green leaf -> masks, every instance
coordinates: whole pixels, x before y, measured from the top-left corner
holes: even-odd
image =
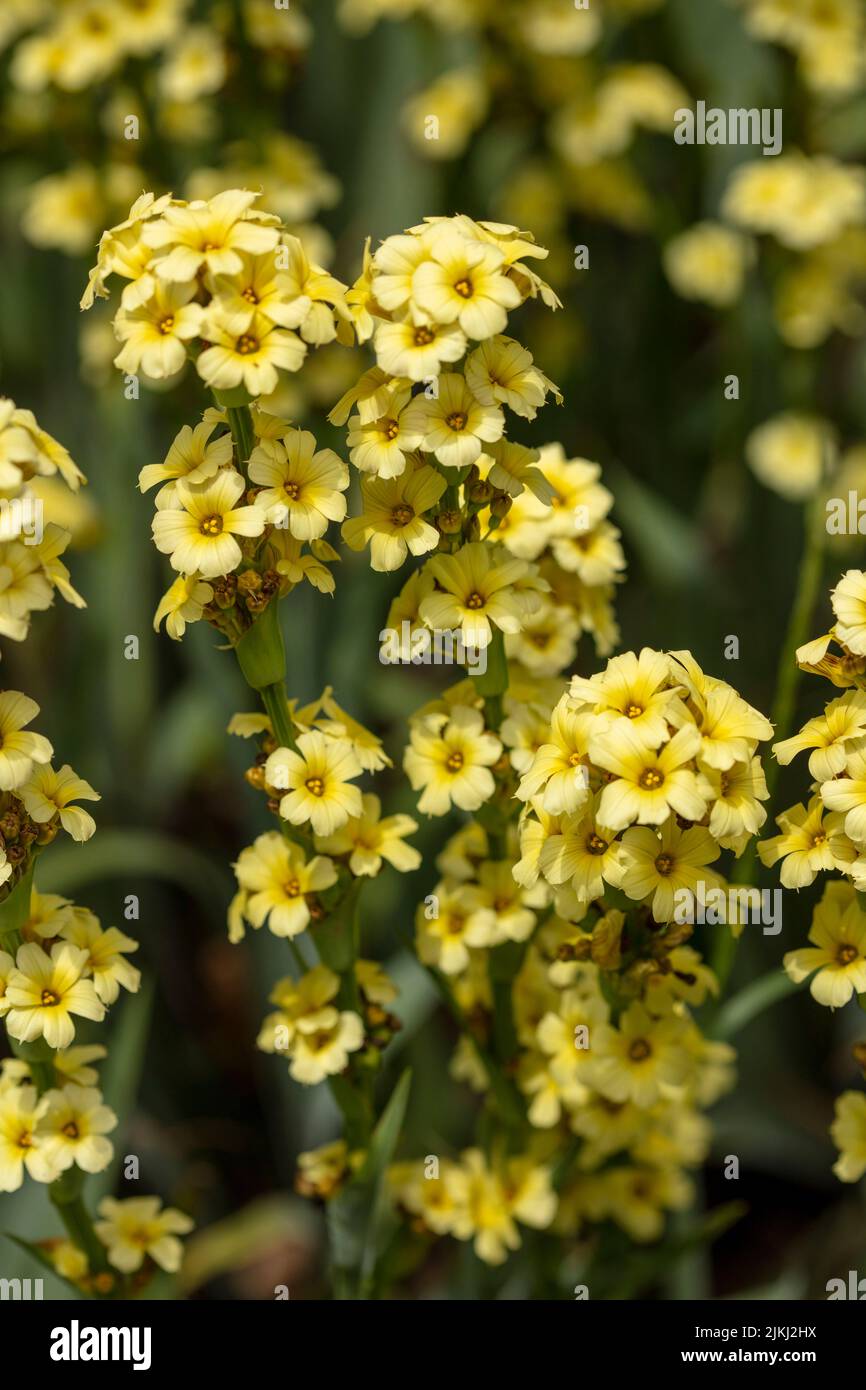
[[[344,1296],[350,1296],[354,1285],[358,1297],[369,1297],[373,1287],[377,1257],[385,1244],[390,1208],[385,1171],[395,1151],[404,1122],[411,1084],[411,1071],[406,1068],[396,1086],[373,1134],[366,1158],[359,1171],[338,1196],[328,1204],[328,1225],[336,1276],[335,1285]]]
[[[750,1022],[774,1003],[795,993],[799,987],[780,969],[776,969],[756,980],[752,981],[722,1007],[717,1016],[712,1031],[714,1036],[721,1039],[731,1039]]]

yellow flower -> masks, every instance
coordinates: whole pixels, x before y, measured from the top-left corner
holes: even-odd
[[[593,1071],[593,1085],[615,1102],[632,1101],[643,1109],[656,1102],[663,1093],[665,1087],[681,1085],[687,1077],[691,1063],[683,1042],[686,1028],[682,1020],[673,1015],[662,1019],[653,1019],[642,1005],[635,1001],[621,1017],[618,1026],[605,1040],[605,1050]]]
[[[181,478],[192,484],[208,481],[220,470],[231,464],[233,453],[231,433],[224,433],[215,440],[211,438],[218,422],[206,418],[193,429],[185,424],[175,438],[162,464],[148,464],[139,472],[139,488],[143,493],[158,482],[170,484]],[[158,500],[174,499],[170,485],[158,494]]]
[[[599,815],[606,824],[618,830],[635,823],[642,825],[661,825],[673,811],[688,821],[700,821],[705,814],[710,788],[687,766],[700,750],[700,736],[694,725],[686,725],[675,733],[668,743],[657,750],[649,749],[628,725],[596,737],[591,744],[592,760],[615,775],[602,791]]]
[[[350,742],[346,739],[329,737],[316,729],[298,736],[296,751],[281,747],[270,755],[265,766],[265,777],[268,784],[284,792],[280,802],[280,816],[296,826],[310,821],[314,833],[321,836],[333,834],[352,817],[360,817],[363,808],[360,790],[350,785],[350,781],[361,774],[362,769]]]
[[[621,841],[620,862],[622,871],[619,886],[631,899],[642,900],[652,895],[652,915],[656,922],[671,922],[674,917],[675,895],[683,889],[695,893],[699,882],[718,889],[725,885],[721,876],[705,867],[719,857],[719,846],[707,830],[697,826],[681,831],[672,815],[660,828],[634,827],[626,831]]]
[[[722,214],[739,225],[760,232],[770,232],[784,245],[797,250],[806,250],[829,241],[847,226],[862,222],[865,204],[863,170],[824,156],[807,157],[796,152],[769,160],[759,159],[739,165],[732,175],[722,202]]]
[[[816,417],[788,412],[774,417],[752,431],[746,442],[746,459],[758,479],[788,500],[799,501],[813,495],[832,462],[834,448],[831,431],[825,422]]]
[[[178,1236],[187,1234],[195,1224],[187,1215],[174,1208],[160,1209],[160,1200],[155,1197],[136,1197],[123,1200],[104,1197],[97,1210],[102,1218],[94,1223],[96,1234],[107,1250],[109,1263],[124,1273],[133,1273],[140,1269],[147,1255],[162,1269],[174,1274],[180,1267],[184,1251]]]
[[[65,942],[56,942],[50,954],[34,943],[24,944],[18,949],[15,968],[9,975],[4,1003],[8,1005],[5,1022],[9,1035],[22,1042],[30,1042],[44,1036],[48,1046],[55,1050],[67,1047],[74,1040],[75,1030],[72,1014],[99,1021],[104,1017],[105,1008],[98,998],[92,981],[83,977],[88,964],[87,952]]]
[[[392,1165],[387,1171],[388,1182],[398,1202],[428,1229],[438,1235],[450,1234],[466,1240],[471,1234],[467,1205],[468,1197],[468,1177],[457,1164],[443,1157],[439,1162],[438,1176],[428,1176],[421,1163],[405,1163]]]
[[[188,624],[200,621],[203,615],[204,607],[212,601],[214,594],[213,588],[195,575],[180,575],[166,592],[155,611],[153,623],[154,630],[158,631],[162,621],[166,620],[166,631],[173,640],[181,640]]]
[[[795,983],[802,983],[811,973],[810,992],[818,1002],[833,1009],[844,1005],[856,993],[866,993],[866,917],[852,888],[848,901],[841,893],[825,895],[814,910],[809,939],[815,945],[788,952],[783,961],[786,972]]]
[[[682,1211],[690,1206],[694,1198],[693,1185],[679,1169],[674,1167],[625,1167],[612,1168],[604,1176],[607,1186],[606,1199],[609,1204],[608,1213],[626,1232],[633,1240],[644,1242],[657,1240],[664,1228],[664,1211],[668,1209]]]
[[[307,299],[310,305],[298,329],[304,342],[317,346],[333,341],[336,335],[335,311],[346,322],[351,322],[351,314],[344,297],[345,286],[309,259],[300,240],[293,235],[283,235],[276,262],[284,272],[284,285],[290,295],[296,299]]]
[[[453,555],[436,555],[426,564],[440,588],[422,599],[419,609],[421,618],[433,631],[448,631],[460,628],[464,645],[475,650],[487,647],[493,638],[493,624],[502,631],[513,634],[521,631],[522,621],[541,606],[540,595],[517,586],[519,582],[533,577],[526,562],[505,556],[482,542],[472,542]]]
[[[101,800],[100,796],[89,783],[77,776],[69,765],[65,763],[58,772],[48,765],[33,769],[28,779],[18,790],[18,794],[32,820],[39,824],[48,824],[58,815],[63,828],[76,842],[85,842],[94,834],[96,826],[92,816],[72,803],[79,800]]]
[[[45,1093],[36,1133],[42,1153],[58,1171],[65,1171],[74,1165],[88,1173],[102,1172],[111,1161],[114,1151],[112,1143],[104,1136],[117,1126],[117,1116],[104,1102],[99,1090],[75,1085],[67,1085],[60,1089],[52,1089]]]
[[[48,610],[54,600],[51,585],[42,568],[37,548],[15,541],[0,543],[0,633],[14,641],[24,641],[29,630],[31,612]]]
[[[253,845],[242,851],[234,867],[239,883],[248,895],[244,908],[244,916],[257,928],[266,923],[275,936],[294,937],[306,929],[311,918],[308,896],[319,892],[335,884],[337,876],[331,860],[317,856],[308,861],[302,848],[273,831],[258,836]]]
[[[34,764],[47,764],[52,757],[53,749],[48,739],[41,735],[23,731],[39,712],[39,706],[28,697],[18,692],[6,690],[0,693],[0,790],[6,791],[18,788],[31,776]]]
[[[800,804],[791,807],[776,818],[781,834],[758,843],[758,852],[762,863],[768,867],[784,859],[779,876],[784,887],[800,888],[811,884],[820,870],[845,870],[857,857],[857,850],[843,831],[844,816],[838,813],[826,814],[819,797],[814,797],[807,808]]]
[[[524,889],[514,881],[510,860],[497,862],[489,861],[481,865],[479,871],[479,887],[483,900],[494,916],[495,928],[494,945],[506,940],[515,941],[526,941],[531,934],[536,924],[536,916],[526,905]]]
[[[702,702],[699,721],[701,745],[698,757],[701,764],[718,771],[727,771],[737,762],[746,762],[754,751],[758,741],[772,737],[773,727],[767,719],[744,700],[726,683],[718,681],[708,690]]]
[[[425,392],[415,397],[405,409],[405,425],[409,432],[421,437],[425,451],[432,452],[441,464],[461,470],[476,462],[481,454],[483,443],[493,443],[501,438],[505,425],[504,414],[499,406],[484,405],[472,394],[463,376],[457,373],[444,373],[438,379],[438,392],[429,399]]]
[[[558,404],[562,403],[562,396],[558,389],[534,363],[531,353],[516,340],[500,335],[481,343],[467,358],[465,369],[466,382],[473,394],[484,406],[507,406],[522,418],[533,419],[544,404],[548,393],[552,393]]]
[[[842,1182],[857,1182],[866,1172],[866,1093],[848,1091],[836,1099],[835,1116],[830,1132],[833,1139],[840,1151],[840,1155],[833,1167],[833,1171]]]
[[[121,307],[114,321],[115,334],[124,345],[113,362],[121,371],[136,374],[141,368],[148,377],[159,380],[176,375],[187,361],[187,342],[201,334],[203,308],[192,300],[196,288],[194,284],[155,285],[153,294],[143,303],[129,308]]]
[[[121,986],[133,994],[140,988],[141,972],[125,959],[126,955],[138,949],[138,942],[113,927],[103,931],[96,916],[85,909],[73,908],[71,920],[62,927],[60,933],[62,939],[85,951],[87,955],[82,974],[92,976],[94,988],[98,998],[106,1006],[116,1002]]]
[[[227,69],[225,51],[218,35],[204,24],[188,26],[170,51],[158,74],[160,91],[168,101],[191,102],[201,96],[218,91],[224,83]]]
[[[866,737],[866,695],[861,691],[853,691],[828,703],[822,715],[809,720],[798,734],[773,745],[774,754],[781,765],[788,765],[796,754],[807,749],[813,749],[808,763],[810,775],[818,782],[828,782],[844,770],[850,742]]]
[[[295,333],[276,327],[262,314],[256,313],[246,330],[239,333],[230,328],[220,317],[218,306],[214,306],[201,328],[210,345],[197,358],[196,369],[208,386],[219,391],[231,390],[242,385],[252,397],[266,396],[275,391],[279,382],[278,369],[289,372],[298,371],[306,354],[306,346]]]
[[[300,1019],[289,1048],[289,1068],[291,1076],[302,1084],[316,1084],[345,1070],[349,1062],[350,1053],[358,1050],[364,1046],[364,1025],[359,1015],[353,1012],[330,1009],[328,1022],[320,1021],[316,1027],[309,1026],[310,1020]]]
[[[316,847],[324,853],[335,855],[349,855],[349,868],[356,877],[375,876],[381,871],[383,859],[401,872],[413,872],[421,863],[420,853],[413,847],[404,843],[404,838],[418,829],[417,822],[407,815],[395,815],[381,819],[381,800],[373,794],[363,794],[362,799],[362,814],[351,819],[336,833],[323,837],[316,837]]]
[[[411,318],[401,321],[380,323],[376,330],[374,340],[378,366],[393,376],[407,378],[413,382],[428,381],[438,377],[443,363],[458,362],[465,354],[467,343],[466,337],[456,323],[436,324],[417,323]]]
[[[407,455],[419,447],[424,436],[423,428],[412,428],[407,407],[411,394],[409,388],[402,388],[391,396],[386,412],[377,418],[365,422],[360,414],[352,416],[349,421],[348,442],[351,460],[362,473],[371,473],[383,479],[399,477],[407,467]]]
[[[708,831],[724,849],[733,849],[739,856],[749,836],[756,834],[766,820],[767,812],[759,803],[768,797],[767,785],[760,758],[756,756],[734,765],[722,772],[704,768],[704,775],[712,788],[713,797]]]
[[[664,654],[645,647],[638,654],[627,652],[610,659],[604,671],[587,679],[577,676],[572,677],[570,692],[572,699],[591,708],[597,717],[593,722],[593,731],[599,734],[608,731],[615,735],[622,729],[630,727],[641,741],[649,747],[656,748],[668,739],[668,724],[681,725],[688,717],[680,697],[682,688],[672,683],[670,663]]]
[[[862,738],[848,748],[844,769],[845,775],[829,779],[821,784],[819,791],[821,801],[831,811],[840,813],[844,818],[844,832],[858,846],[866,845],[866,740]]]
[[[398,479],[365,479],[361,486],[364,510],[361,516],[343,522],[342,535],[345,542],[352,550],[362,550],[367,544],[371,544],[371,566],[377,572],[387,572],[400,568],[410,552],[417,556],[434,549],[439,543],[439,532],[424,518],[424,514],[436,505],[446,488],[446,481],[435,469],[424,466],[405,473]]]
[[[240,253],[263,254],[274,249],[278,242],[278,230],[272,225],[265,225],[246,216],[257,195],[247,190],[228,189],[208,201],[196,200],[185,206],[170,206],[164,209],[161,216],[146,223],[141,233],[143,241],[154,250],[167,252],[156,262],[155,269],[160,280],[191,283],[203,267],[213,275],[236,275],[243,270],[243,262]]]
[[[666,274],[674,290],[684,298],[705,302],[716,308],[723,308],[735,303],[742,291],[751,248],[749,242],[739,233],[718,223],[702,221],[675,237],[664,248],[663,261]]]
[[[60,1175],[56,1165],[50,1161],[36,1132],[38,1124],[46,1105],[45,1098],[39,1098],[35,1087],[29,1085],[14,1085],[0,1089],[0,1192],[16,1192],[23,1183],[25,1171],[38,1182],[51,1183]]]
[[[315,726],[328,735],[348,740],[363,770],[370,772],[376,772],[393,765],[391,760],[384,751],[381,740],[343,710],[332,696],[332,688],[328,685],[317,703],[297,712],[296,721],[300,724],[307,722],[309,710],[315,708],[315,716],[309,713],[309,718],[314,718]]]
[[[235,536],[251,537],[260,535],[266,523],[264,511],[256,505],[235,506],[244,492],[245,484],[242,475],[232,470],[223,470],[213,480],[200,484],[191,484],[181,479],[176,486],[176,505],[157,511],[152,523],[154,542],[161,552],[169,555],[172,568],[188,575],[198,574],[207,579],[232,572],[239,564],[243,554]]]
[[[21,930],[25,940],[38,940],[60,936],[63,927],[69,923],[73,909],[71,901],[58,895],[41,894],[34,887],[31,891],[29,915]]]
[[[551,714],[549,738],[539,747],[530,767],[519,784],[517,795],[525,800],[539,796],[544,811],[550,815],[575,814],[589,799],[591,777],[588,752],[589,740],[592,727],[592,716],[585,711],[577,712],[564,697]]]
[[[544,877],[555,886],[568,882],[580,901],[590,901],[603,895],[605,882],[614,888],[620,886],[619,850],[615,832],[597,819],[597,797],[583,815],[563,817],[559,832],[545,835],[540,854],[539,865]]]
[[[63,1052],[57,1053],[53,1060],[54,1067],[61,1079],[83,1086],[95,1086],[98,1081],[98,1073],[89,1063],[104,1059],[107,1054],[106,1047],[99,1045],[67,1047]]]
[[[599,1058],[603,1057],[610,1045],[613,1032],[608,1023],[608,1008],[602,999],[586,996],[579,987],[563,990],[556,1011],[546,1011],[538,1023],[536,1037],[539,1048],[548,1056],[551,1073],[562,1086],[578,1081],[595,1086],[595,1071]]]
[[[433,815],[445,815],[453,804],[465,811],[475,811],[494,794],[495,784],[490,768],[502,755],[502,746],[495,734],[485,731],[483,715],[479,711],[459,704],[448,713],[431,714],[412,729],[409,747],[405,750],[404,767],[414,791],[423,791],[418,803],[420,811]]]
[[[416,268],[412,283],[412,297],[417,306],[436,323],[457,323],[469,338],[485,339],[503,332],[507,321],[507,310],[518,307],[522,301],[520,291],[504,272],[507,268],[503,252],[493,245],[467,240],[447,224],[440,224],[429,241],[429,257]]]
[[[342,521],[346,514],[346,500],[343,494],[349,485],[349,469],[330,448],[316,451],[316,441],[312,433],[298,429],[287,433],[282,440],[264,439],[253,449],[249,461],[249,477],[263,488],[256,496],[256,504],[266,511],[270,523],[287,528],[295,538],[306,541],[323,537],[330,521]]]
[[[447,880],[436,885],[432,898],[419,906],[416,915],[416,949],[423,964],[433,966],[449,976],[462,975],[471,965],[470,951],[489,947],[496,942],[496,918],[477,886],[453,883]]]
[[[860,570],[848,570],[831,593],[831,601],[836,620],[835,633],[839,641],[851,652],[859,656],[866,656],[866,573]]]
[[[437,160],[453,160],[463,152],[472,133],[483,121],[488,105],[488,85],[482,74],[476,68],[462,67],[445,71],[438,79],[411,98],[404,106],[402,115],[409,139],[421,155]],[[427,134],[428,113],[436,111],[440,122],[438,139],[430,140]]]

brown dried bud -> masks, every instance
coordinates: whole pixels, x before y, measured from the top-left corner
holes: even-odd
[[[512,505],[512,498],[506,494],[498,494],[493,499],[490,505],[490,510],[492,515],[500,519],[504,518],[510,510]]]
[[[456,534],[461,530],[462,524],[462,514],[457,510],[447,510],[441,512],[436,516],[435,521],[436,526],[443,534],[450,535]]]
[[[253,569],[248,569],[241,572],[237,577],[237,587],[238,591],[244,594],[251,594],[260,592],[262,588],[262,579],[258,572]]]
[[[263,768],[259,766],[254,766],[247,769],[244,774],[245,779],[250,786],[259,791],[264,791],[265,787],[265,777]]]
[[[469,502],[482,505],[490,501],[493,495],[494,490],[491,484],[484,480],[479,480],[471,483],[467,482],[464,486],[464,495]]]

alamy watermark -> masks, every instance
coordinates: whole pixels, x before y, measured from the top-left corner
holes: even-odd
[[[42,499],[26,495],[10,499],[0,498],[0,541],[22,540],[25,545],[40,545],[44,534],[43,515],[44,509]]]
[[[461,630],[430,630],[413,626],[408,619],[404,619],[399,628],[383,628],[379,634],[379,661],[384,664],[440,665],[462,665],[470,676],[483,675],[487,669],[487,647],[464,642]]]
[[[782,889],[764,890],[742,886],[732,886],[725,889],[707,884],[701,879],[695,889],[681,888],[674,891],[674,921],[679,924],[737,925],[756,924],[762,925],[764,935],[778,935],[782,926]]]
[[[675,123],[674,136],[676,144],[721,145],[760,145],[764,156],[776,156],[782,151],[782,108],[707,108],[706,102],[698,101],[696,109],[678,108],[674,114]]]

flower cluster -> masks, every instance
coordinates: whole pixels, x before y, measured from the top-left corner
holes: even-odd
[[[776,760],[783,765],[806,753],[811,780],[809,800],[791,806],[776,818],[780,834],[760,842],[759,853],[765,865],[779,864],[782,884],[796,889],[812,884],[819,873],[837,873],[843,877],[828,881],[813,913],[807,946],[786,953],[783,964],[790,979],[798,984],[809,978],[811,996],[830,1010],[866,998],[866,915],[860,895],[866,886],[866,574],[858,570],[846,571],[830,595],[835,622],[830,631],[799,648],[795,659],[802,670],[824,676],[841,693],[828,701],[822,714],[811,717],[797,734],[774,745]],[[842,1181],[857,1181],[866,1171],[866,1093],[849,1091],[838,1097],[832,1135],[841,1153],[834,1170]],[[864,1043],[854,1046],[854,1059],[866,1076]]]
[[[11,142],[25,150],[62,124],[78,147],[91,139],[94,103],[99,106],[99,132],[109,156],[97,163],[80,158],[36,181],[26,191],[22,230],[34,244],[77,256],[90,250],[101,228],[115,219],[161,167],[164,142],[200,161],[203,146],[218,142],[241,182],[257,185],[260,177],[281,185],[290,220],[300,226],[320,208],[334,201],[337,185],[320,171],[315,153],[298,141],[278,133],[259,142],[246,139],[253,72],[257,104],[267,100],[276,107],[308,47],[312,29],[299,0],[277,7],[272,0],[240,0],[237,6],[209,6],[197,17],[189,0],[69,0],[61,6],[48,6],[41,0],[15,0],[0,18],[0,62],[5,58],[4,127]],[[213,171],[199,166],[191,170],[188,185],[201,188]],[[233,182],[226,172],[220,186]],[[140,164],[129,159],[133,148]]]
[[[73,537],[70,531],[49,518],[52,511],[61,516],[64,508],[54,489],[77,491],[85,479],[65,448],[39,425],[33,414],[7,398],[0,398],[0,635],[14,641],[23,641],[28,635],[32,613],[46,610],[53,605],[55,590],[69,603],[81,608],[85,602],[72,586],[68,569],[61,558]]]
[[[540,681],[513,662],[499,729],[485,728],[484,703],[468,682],[444,694],[440,713],[424,712],[415,720],[405,765],[414,785],[425,787],[418,808],[441,814],[453,803],[476,814],[448,843],[438,861],[442,878],[417,914],[417,951],[423,962],[446,978],[468,1026],[454,1057],[453,1072],[481,1092],[490,1091],[489,1058],[504,1046],[500,1060],[523,1096],[529,1133],[524,1161],[549,1225],[556,1207],[546,1200],[552,1174],[577,1135],[576,1163],[563,1174],[556,1228],[573,1234],[584,1222],[617,1221],[636,1241],[658,1237],[666,1211],[689,1204],[691,1188],[684,1171],[707,1153],[708,1128],[700,1113],[731,1084],[732,1049],[704,1038],[690,1011],[717,991],[717,980],[689,941],[699,900],[727,888],[714,864],[724,849],[739,855],[765,818],[766,787],[757,748],[773,729],[729,684],[704,674],[688,651],[665,654],[646,649],[613,657],[599,675],[573,678],[566,694],[555,680]],[[464,1212],[466,1177],[459,1166],[441,1174],[438,1189],[416,1168],[401,1191],[404,1205],[434,1232],[476,1237],[478,1254],[495,1262],[515,1243],[507,1202],[495,1208],[504,1233],[496,1240]],[[746,889],[727,892],[734,909],[716,918],[742,931]]]
[[[93,1224],[80,1196],[84,1175],[105,1171],[115,1151],[108,1137],[118,1118],[103,1100],[93,1062],[105,1056],[105,1047],[76,1042],[80,1019],[100,1023],[122,990],[138,991],[141,975],[127,958],[139,944],[113,926],[105,930],[92,912],[59,895],[41,895],[33,884],[36,860],[62,831],[78,843],[90,839],[97,826],[80,802],[99,801],[99,794],[66,763],[55,770],[51,741],[29,728],[40,709],[21,691],[0,691],[0,1018],[15,1056],[0,1061],[0,1192],[16,1192],[27,1177],[50,1186],[75,1235],[71,1241],[47,1241],[33,1248],[49,1258],[59,1276],[85,1292],[102,1295],[129,1292],[126,1275],[146,1281],[155,1264],[172,1271],[180,1267],[182,1248],[176,1236],[192,1228],[190,1218],[172,1209],[160,1212],[157,1198],[104,1199],[99,1210],[104,1220]],[[78,606],[82,604],[59,557],[71,537],[52,523],[32,548],[29,520],[41,520],[42,498],[32,490],[36,481],[57,473],[74,490],[84,479],[64,448],[39,428],[31,413],[4,401],[0,421],[3,489],[9,510],[2,515],[23,539],[4,539],[0,545],[4,583],[1,633],[20,641],[26,636],[31,612],[50,605],[53,586]]]
[[[123,345],[114,362],[125,373],[143,372],[153,379],[174,378],[190,360],[222,405],[207,409],[198,425],[182,427],[162,463],[145,466],[138,480],[143,491],[158,485],[153,538],[179,575],[157,609],[156,626],[164,620],[173,639],[181,638],[188,624],[205,617],[236,643],[268,604],[305,580],[327,593],[334,589],[328,564],[339,557],[323,536],[330,522],[345,517],[349,470],[330,449],[318,450],[312,433],[292,428],[270,401],[286,373],[297,371],[310,348],[334,341],[341,324],[350,332],[343,285],[309,260],[299,240],[286,231],[276,216],[255,210],[255,193],[226,189],[209,200],[188,203],[147,193],[137,200],[125,221],[104,234],[82,305],[107,294],[106,280],[114,274],[126,281],[113,327]]]

